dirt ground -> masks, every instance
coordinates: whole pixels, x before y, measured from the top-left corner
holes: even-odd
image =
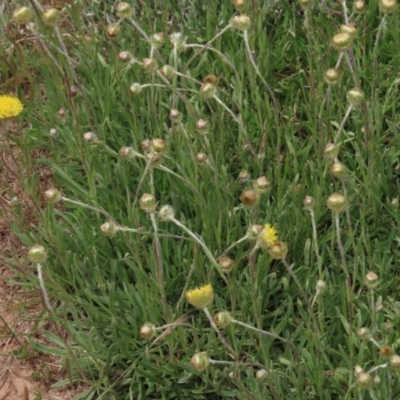
[[[46,312],[43,307],[38,289],[29,291],[24,289],[18,276],[26,275],[31,267],[26,258],[27,249],[11,231],[11,225],[14,220],[13,214],[13,207],[18,207],[19,215],[25,223],[31,225],[35,224],[32,199],[24,192],[18,178],[21,172],[21,152],[12,142],[12,136],[18,134],[16,125],[11,121],[7,121],[7,129],[11,141],[5,138],[4,129],[0,126],[0,357],[0,400],[70,400],[79,393],[83,391],[84,385],[73,385],[56,389],[51,387],[54,383],[66,379],[67,375],[58,357],[37,353],[28,342],[35,340],[47,345],[51,345],[42,333],[44,329],[59,334],[61,329],[46,319]],[[51,171],[43,169],[38,172],[40,178],[39,193],[47,190],[51,185]]]

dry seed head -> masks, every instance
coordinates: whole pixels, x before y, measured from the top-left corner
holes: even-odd
[[[264,193],[268,191],[270,189],[271,185],[270,181],[264,176],[262,176],[258,178],[253,183],[253,188],[259,192],[260,193]]]
[[[327,203],[328,208],[334,212],[338,213],[345,210],[347,205],[347,201],[345,197],[345,196],[342,195],[337,193],[334,193],[328,198]]]
[[[397,8],[397,0],[380,0],[379,3],[379,8],[382,13],[387,13],[387,14],[395,12]]]
[[[244,12],[242,11],[246,8],[247,2],[247,0],[233,0],[233,4],[235,8],[238,12]]]
[[[121,51],[118,56],[121,62],[127,62],[131,60],[132,58],[132,54],[128,51]]]
[[[167,149],[167,144],[164,140],[160,138],[156,138],[151,141],[151,149],[155,154],[159,154],[161,155],[165,153]]]
[[[28,257],[31,262],[36,263],[42,263],[46,260],[47,256],[47,252],[44,246],[38,245],[40,244],[35,244],[35,245],[31,247],[28,253]]]
[[[232,321],[232,318],[229,312],[225,311],[221,311],[214,316],[214,321],[218,328],[223,329],[224,329],[230,325]]]
[[[373,379],[371,375],[365,372],[361,372],[357,377],[357,384],[360,388],[367,389],[371,389],[373,384]]]
[[[208,134],[209,132],[209,124],[206,120],[200,119],[196,122],[196,131],[201,134],[204,135]]]
[[[311,196],[306,196],[303,201],[304,208],[309,211],[312,211],[314,209],[315,203],[315,199]]]
[[[328,160],[334,160],[339,154],[339,148],[336,144],[332,143],[328,143],[325,148],[324,153]]]
[[[136,95],[141,93],[143,89],[142,85],[139,83],[136,82],[132,84],[129,89],[131,94]]]
[[[163,32],[159,33],[156,33],[152,35],[150,39],[150,43],[153,48],[157,48],[157,49],[162,47],[165,41],[165,36]]]
[[[333,37],[331,42],[332,46],[335,50],[342,51],[344,51],[350,49],[353,43],[353,38],[351,34],[347,32],[339,32]]]
[[[133,12],[132,6],[129,3],[125,2],[122,2],[118,3],[115,9],[116,13],[116,15],[120,18],[128,18],[132,16]]]
[[[264,369],[260,369],[256,371],[255,377],[257,381],[262,381],[266,379],[267,379],[268,375],[269,375],[268,371]]]
[[[225,273],[229,273],[232,271],[235,264],[234,260],[229,257],[226,256],[219,258],[218,263],[219,265],[221,270]]]
[[[141,196],[141,197],[139,201],[139,205],[141,209],[147,213],[152,213],[156,210],[157,204],[157,202],[155,196],[151,194],[146,193]]]
[[[15,10],[14,10],[11,21],[15,23],[20,25],[24,25],[32,21],[34,15],[31,9],[27,7],[20,7]]]
[[[286,256],[288,252],[288,248],[287,244],[283,242],[278,241],[274,243],[267,250],[271,258],[277,260],[284,259]]]
[[[121,31],[120,25],[116,23],[113,23],[106,26],[106,33],[107,37],[112,38],[117,38]]]
[[[390,359],[390,367],[396,370],[400,370],[400,356],[397,355],[393,355]]]
[[[165,221],[170,221],[174,219],[175,217],[175,212],[174,208],[170,205],[164,205],[159,209],[158,214],[160,220]]]
[[[148,340],[149,339],[153,338],[156,334],[156,327],[155,325],[148,322],[146,322],[140,329],[140,336],[143,338]]]
[[[393,356],[394,352],[391,346],[387,345],[383,345],[380,349],[379,353],[381,358],[385,359],[389,359]]]
[[[324,74],[324,79],[327,84],[333,86],[338,84],[340,80],[341,76],[341,72],[337,69],[335,68],[331,68],[327,70],[326,70]]]
[[[353,4],[353,12],[357,14],[364,12],[366,8],[366,4],[364,0],[355,0]]]
[[[211,83],[205,82],[207,83],[202,83],[201,87],[200,88],[200,95],[204,98],[206,99],[214,97],[216,95],[217,89],[215,85]]]
[[[209,366],[210,362],[206,352],[201,352],[203,353],[196,353],[191,359],[190,363],[193,368],[194,369],[199,372],[201,372],[205,370]]]
[[[336,178],[341,178],[345,176],[347,172],[347,168],[346,167],[343,163],[339,162],[334,162],[331,166],[331,171],[332,175]]]
[[[256,190],[252,189],[247,189],[249,190],[246,190],[241,194],[240,199],[243,205],[247,207],[252,207],[257,205],[259,201],[259,194]]]
[[[375,272],[371,271],[367,273],[364,279],[364,282],[369,289],[372,289],[376,287],[379,283],[379,277]]]
[[[58,24],[61,19],[61,13],[58,9],[52,8],[48,8],[50,9],[45,10],[43,14],[42,15],[42,20],[45,25],[50,26],[54,26]]]
[[[113,236],[118,230],[117,226],[111,221],[108,221],[106,222],[100,226],[100,229],[105,236]]]
[[[245,31],[251,28],[251,20],[249,16],[245,15],[240,15],[232,17],[229,23],[232,28],[242,31]]]
[[[175,109],[171,109],[169,115],[169,119],[170,117],[171,122],[176,123],[183,121],[182,120],[182,115],[179,110]]]
[[[365,96],[363,91],[359,88],[353,88],[348,91],[346,97],[349,104],[353,106],[357,106],[361,104],[364,100]]]
[[[365,327],[363,327],[358,329],[357,328],[356,334],[363,340],[369,341],[372,337],[372,335],[369,329]]]
[[[44,195],[46,199],[49,203],[54,204],[62,200],[62,196],[60,192],[56,189],[55,188],[51,188],[44,192]]]
[[[145,72],[148,73],[152,73],[156,72],[158,68],[158,64],[156,59],[154,58],[144,58],[142,61],[142,66]]]
[[[171,66],[167,65],[164,65],[159,71],[167,80],[171,80],[175,77],[176,73],[175,69]]]

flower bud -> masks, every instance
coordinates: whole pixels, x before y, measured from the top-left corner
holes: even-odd
[[[121,62],[127,62],[131,60],[132,58],[132,54],[128,51],[123,51],[119,53],[118,56]]]
[[[154,58],[144,58],[142,61],[142,66],[145,72],[148,73],[152,73],[156,72],[158,68],[158,64],[156,59]]]
[[[256,190],[252,189],[247,189],[241,194],[240,199],[240,200],[244,206],[248,207],[252,207],[257,205],[259,201],[259,194]]]
[[[69,98],[70,97],[76,97],[78,93],[78,88],[75,86],[70,86],[68,89]]]
[[[42,263],[46,260],[47,256],[47,252],[44,246],[38,245],[40,244],[35,244],[35,245],[31,247],[28,253],[28,257],[30,261],[37,264]]]
[[[339,148],[336,144],[330,143],[328,143],[325,148],[324,153],[328,160],[334,160],[339,154]]]
[[[197,288],[187,291],[185,294],[187,301],[193,306],[199,309],[203,309],[212,303],[214,299],[214,293],[213,288],[210,283]]]
[[[55,188],[51,188],[44,192],[44,195],[46,199],[49,203],[54,204],[62,200],[62,196],[60,192],[56,189]]]
[[[224,273],[229,273],[232,271],[235,264],[234,260],[226,256],[222,257],[218,260],[218,263],[221,269]]]
[[[121,147],[119,151],[119,155],[124,158],[131,159],[135,158],[137,154],[137,153],[133,148],[129,147]]]
[[[243,15],[239,15],[232,17],[229,23],[232,28],[242,31],[245,31],[251,28],[251,20],[249,16],[241,14]]]
[[[141,197],[139,201],[139,205],[141,209],[147,213],[152,213],[156,210],[157,204],[157,202],[155,196],[151,194],[146,193],[141,196]]]
[[[113,236],[118,230],[117,226],[112,221],[108,221],[106,222],[100,226],[100,229],[105,236]]]
[[[156,33],[152,35],[150,39],[150,43],[153,48],[157,48],[157,49],[162,47],[165,41],[165,37],[163,32],[159,33]]]
[[[258,369],[255,375],[256,380],[258,381],[262,381],[266,379],[267,379],[268,375],[269,375],[267,370],[263,369]]]
[[[165,141],[165,140],[158,138],[151,140],[151,149],[155,154],[159,154],[161,155],[165,153],[167,149],[167,144]]]
[[[204,153],[201,152],[197,153],[196,154],[195,159],[196,157],[196,162],[200,165],[204,164],[208,160],[208,156]]]
[[[326,286],[326,282],[322,280],[318,280],[316,284],[316,292],[319,294],[323,294],[325,292]]]
[[[386,359],[390,359],[394,354],[394,352],[391,346],[387,345],[383,345],[380,349],[379,353],[381,358]]]
[[[130,87],[130,89],[129,89],[131,94],[136,95],[141,93],[143,89],[142,85],[139,83],[134,82]]]
[[[327,70],[326,70],[324,74],[324,79],[327,84],[333,86],[338,84],[340,80],[341,76],[341,72],[337,69],[335,68],[331,68]]]
[[[366,7],[366,4],[364,0],[355,0],[353,4],[353,12],[357,14],[359,14],[365,11]]]
[[[50,136],[54,136],[52,137],[56,136],[57,132],[57,130],[55,128],[51,128],[49,132]]]
[[[260,233],[264,228],[262,225],[258,225],[254,224],[249,226],[246,233],[247,239],[251,241],[257,240],[258,236]]]
[[[347,201],[345,197],[345,196],[342,195],[337,193],[334,193],[328,198],[327,203],[328,208],[334,212],[340,212],[345,210],[347,205]]]
[[[141,142],[141,148],[145,151],[151,151],[151,147],[152,143],[149,139],[146,139]]]
[[[66,116],[67,112],[68,111],[63,108],[60,108],[57,113],[58,113],[58,116],[62,117],[62,118]]]
[[[61,19],[61,13],[58,9],[52,8],[48,8],[50,9],[45,10],[43,14],[42,15],[42,20],[45,25],[50,26],[54,26],[58,24]]]
[[[343,25],[340,28],[340,32],[344,33],[348,33],[352,36],[353,40],[357,35],[357,29],[354,24],[350,23]]]
[[[390,367],[396,370],[400,370],[400,356],[397,355],[393,355],[390,359]]]
[[[175,212],[174,208],[170,205],[164,205],[159,209],[158,214],[160,220],[165,221],[170,221],[174,219],[175,217]]]
[[[183,34],[180,32],[175,32],[169,36],[171,42],[173,46],[179,47],[179,46],[183,45],[185,40]]]
[[[175,109],[171,109],[169,115],[170,120],[174,123],[178,123],[182,121],[182,115],[179,110]]]
[[[264,193],[268,191],[270,189],[271,185],[270,181],[264,176],[261,176],[254,181],[253,186],[254,189],[260,193]]]
[[[399,206],[399,199],[397,198],[393,198],[391,201],[391,206],[395,209],[397,209]]]
[[[315,204],[315,200],[314,198],[310,196],[306,196],[303,201],[304,208],[309,211],[312,211],[314,208]]]
[[[8,204],[12,207],[16,207],[16,206],[21,204],[21,202],[18,196],[13,196],[10,200]]]
[[[120,18],[128,18],[132,16],[133,12],[132,6],[129,3],[125,2],[122,2],[118,3],[115,9],[116,13],[116,15]]]
[[[347,168],[346,167],[343,163],[339,162],[334,162],[331,166],[331,171],[332,175],[336,178],[341,178],[345,176],[347,172]]]
[[[112,38],[117,38],[121,31],[120,25],[116,23],[112,23],[106,26],[106,33],[107,37]]]
[[[357,106],[361,104],[364,100],[365,96],[363,91],[361,89],[357,88],[353,88],[348,91],[346,97],[348,102],[353,106]]]
[[[146,322],[140,329],[140,336],[143,338],[148,340],[149,339],[153,338],[156,334],[156,327],[155,325],[148,322]]]
[[[377,385],[378,384],[380,384],[381,380],[379,376],[377,374],[373,379],[373,383]]]
[[[196,131],[200,134],[205,135],[209,133],[209,124],[206,120],[200,119],[196,122]]]
[[[218,328],[223,329],[224,329],[230,325],[232,321],[232,318],[229,312],[225,311],[221,311],[214,316],[214,321]]]
[[[84,132],[83,138],[85,142],[91,145],[98,143],[98,137],[95,133],[91,132],[86,132],[85,134]]]
[[[191,359],[190,363],[193,368],[194,369],[199,372],[201,372],[205,370],[209,366],[210,362],[206,352],[201,352],[203,353],[196,353]]]
[[[277,260],[284,259],[288,253],[288,249],[287,244],[283,242],[278,241],[274,243],[267,250],[271,258]]]
[[[371,375],[365,372],[361,372],[357,377],[357,384],[360,388],[367,389],[371,389],[373,384],[373,379]]]
[[[233,0],[233,4],[235,8],[238,12],[243,12],[247,4],[247,0]]]
[[[350,49],[353,43],[353,37],[350,33],[346,32],[338,32],[333,38],[331,42],[332,47],[336,50],[340,51],[344,51]]]
[[[31,9],[23,6],[16,9],[13,13],[11,21],[15,23],[20,25],[24,25],[30,22],[33,18],[33,13]]]
[[[364,279],[364,282],[369,289],[373,289],[373,288],[377,287],[377,286],[379,282],[379,277],[375,272],[371,271],[367,273]]]
[[[364,372],[363,368],[359,365],[357,365],[356,364],[354,373],[356,377],[358,377],[360,373]]]
[[[239,172],[238,179],[241,183],[245,183],[245,182],[249,181],[250,177],[248,170],[242,170]]]
[[[357,336],[358,336],[363,340],[367,340],[367,341],[371,339],[372,337],[372,335],[369,329],[365,327],[364,327],[357,329],[356,334],[357,332]]]
[[[397,0],[380,0],[379,3],[379,8],[382,13],[386,13],[389,14],[395,12],[395,11],[397,7]]]
[[[208,83],[202,83],[200,90],[200,94],[204,99],[208,99],[213,97],[216,95],[217,89],[215,85],[207,82]]]
[[[176,73],[175,69],[171,66],[167,65],[164,65],[159,71],[167,80],[171,80],[175,77]]]

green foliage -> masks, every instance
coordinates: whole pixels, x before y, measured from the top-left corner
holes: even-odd
[[[334,1],[316,2],[304,11],[294,2],[249,1],[246,11],[253,23],[247,34],[230,28],[207,47],[202,47],[227,26],[235,11],[231,2],[150,1],[134,3],[132,19],[119,20],[110,2],[75,1],[64,7],[59,27],[44,26],[38,19],[32,29],[21,28],[19,40],[15,26],[9,22],[6,56],[0,63],[2,73],[13,59],[26,79],[30,95],[21,121],[25,121],[17,140],[27,172],[22,183],[38,204],[36,231],[16,219],[15,231],[26,245],[43,244],[49,252],[44,266],[45,285],[54,306],[51,316],[70,333],[67,342],[48,332],[52,347],[36,344],[36,350],[57,354],[62,358],[71,381],[84,380],[93,388],[79,398],[114,399],[321,399],[344,398],[398,399],[400,395],[398,376],[379,356],[378,347],[385,344],[398,348],[399,313],[397,271],[400,258],[400,215],[398,210],[400,155],[398,77],[400,70],[398,13],[384,16],[371,1],[363,14],[350,15],[359,30],[351,49],[342,55],[340,85],[328,87],[323,78],[325,71],[337,64],[339,55],[329,43],[344,22],[342,5]],[[228,310],[234,319],[271,333],[274,337],[233,324],[221,332],[238,357],[232,358],[205,314],[185,302],[185,290],[210,282],[216,295],[210,311]],[[215,263],[227,248],[245,236],[248,226],[268,223],[278,228],[279,239],[288,244],[289,254],[282,260],[274,260],[268,251],[255,248],[255,242],[243,240],[227,253],[236,262],[233,271],[225,276]],[[37,197],[39,166],[49,167],[65,201],[43,206]],[[175,218],[195,235],[195,239],[173,221],[163,221],[139,208],[142,194],[154,193],[159,206],[170,204],[175,209]],[[239,196],[263,175],[272,183],[253,208],[245,208]],[[329,141],[340,146],[339,160],[349,169],[345,179],[333,178],[324,150]],[[159,67],[169,63],[181,74],[169,82],[156,73],[144,73],[141,60],[155,55]],[[162,138],[168,146],[159,166],[145,158],[144,141]],[[354,369],[358,364],[366,371],[381,365],[370,373],[382,380],[369,391],[358,387]],[[326,199],[335,192],[344,193],[349,204],[345,212],[336,215],[327,208]],[[201,95],[201,84],[208,74],[218,77],[217,98],[204,99]],[[193,354],[204,351],[216,364],[199,373],[189,364]],[[367,100],[349,111],[346,99],[347,90],[360,86]],[[145,35],[163,32],[167,42],[159,49],[152,49]],[[161,329],[148,342],[139,334],[146,321]],[[181,31],[187,47],[175,53],[169,35]],[[110,219],[122,229],[111,237],[103,234],[100,226]],[[377,287],[369,290],[363,280],[371,269],[381,278]],[[122,32],[115,38],[108,38],[106,23],[119,22]],[[363,341],[356,333],[361,326],[370,328],[373,340]],[[209,133],[203,136],[195,128],[199,118],[208,121]],[[303,208],[303,200],[307,194],[316,200],[312,214]],[[139,155],[128,159],[120,154],[121,147],[132,147]],[[269,372],[265,381],[255,379],[255,372],[262,367]],[[180,110],[182,122],[170,122],[171,109]],[[128,89],[135,81],[145,86],[134,96]],[[89,144],[82,135],[91,130],[99,139]],[[132,53],[131,63],[119,60],[121,51]],[[318,279],[327,283],[324,293],[315,291]],[[30,158],[33,149],[45,150],[43,158]],[[252,178],[244,183],[238,175],[246,169]],[[199,161],[198,153],[206,153],[207,161]],[[34,277],[29,285],[40,285]]]

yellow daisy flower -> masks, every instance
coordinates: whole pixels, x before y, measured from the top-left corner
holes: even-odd
[[[188,302],[192,305],[197,308],[202,309],[212,303],[214,298],[214,293],[213,288],[211,284],[207,284],[198,288],[193,289],[186,292],[185,295]]]
[[[21,102],[17,97],[5,95],[1,95],[0,98],[0,119],[4,119],[13,117],[17,116],[22,112],[23,108],[23,106]]]
[[[277,231],[271,224],[267,223],[259,234],[257,239],[258,243],[261,248],[268,248],[278,241],[278,236]]]

